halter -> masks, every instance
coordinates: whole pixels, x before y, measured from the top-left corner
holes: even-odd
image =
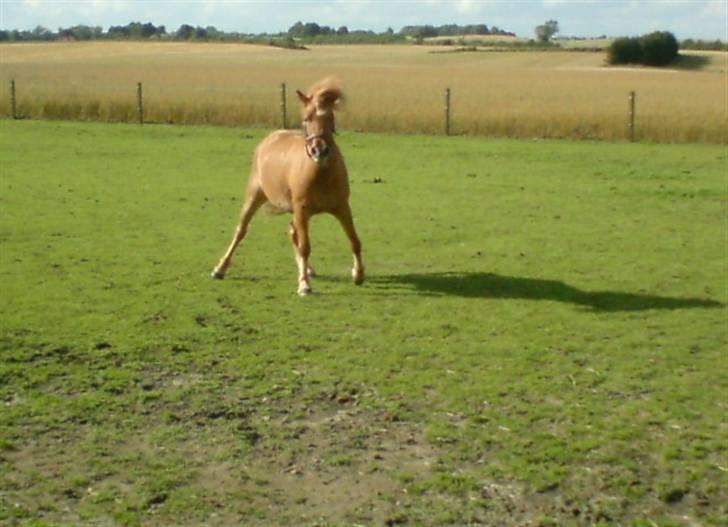
[[[312,151],[312,141],[317,139],[321,139],[326,147],[327,154],[318,158],[318,160],[327,158],[328,152],[328,145],[323,138],[323,134],[310,134],[305,136],[304,140],[305,142],[305,150],[308,157],[314,161],[318,161],[317,160]]]
[[[320,160],[324,160],[327,158],[330,151],[330,144],[326,141],[324,133],[313,134],[309,134],[307,130],[307,125],[305,120],[303,126],[304,137],[305,145],[305,150],[308,157],[315,162],[318,162],[314,156],[311,150],[312,146],[311,142],[317,139],[321,140],[324,144],[326,148],[326,154],[318,158]],[[332,131],[332,135],[336,133],[335,125]]]

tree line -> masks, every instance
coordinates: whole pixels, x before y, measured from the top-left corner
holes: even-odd
[[[100,26],[77,25],[69,28],[60,28],[55,32],[42,26],[38,26],[32,30],[0,30],[0,41],[62,41],[75,40],[79,41],[98,40],[186,40],[197,39],[201,40],[216,39],[222,36],[223,32],[219,31],[213,27],[202,28],[184,24],[177,30],[169,33],[164,25],[157,26],[150,22],[132,22],[126,25],[110,26],[106,31]]]
[[[0,30],[0,41],[78,41],[101,40],[166,40],[189,41],[246,41],[257,38],[285,38],[309,41],[324,41],[361,42],[366,41],[385,42],[421,39],[442,36],[487,35],[515,35],[496,26],[489,27],[485,24],[461,25],[452,24],[437,26],[428,25],[406,26],[396,32],[391,28],[379,33],[369,30],[350,30],[346,25],[335,28],[313,22],[304,23],[300,21],[290,27],[287,31],[273,34],[254,34],[222,31],[212,26],[203,27],[183,24],[177,29],[169,32],[164,25],[157,26],[150,22],[132,22],[126,25],[112,26],[105,30],[99,26],[78,25],[53,31],[40,25],[31,30]]]
[[[40,25],[31,30],[0,30],[0,42],[123,40],[194,41],[243,42],[264,43],[285,47],[297,48],[304,47],[299,43],[395,43],[408,41],[421,42],[428,38],[441,37],[464,37],[468,35],[500,35],[515,36],[515,34],[497,27],[484,24],[461,25],[451,24],[437,26],[431,25],[407,25],[396,32],[391,28],[379,33],[369,30],[353,30],[345,26],[335,28],[313,22],[304,23],[299,20],[285,32],[255,34],[223,31],[213,26],[202,27],[185,24],[170,32],[164,25],[158,26],[150,22],[131,22],[125,25],[111,26],[106,30],[99,26],[78,25],[53,31]],[[640,39],[618,39],[614,62],[639,62]],[[728,50],[728,43],[719,40],[709,41],[688,39],[680,42],[680,48],[698,50]],[[552,38],[559,30],[557,21],[550,20],[535,28],[536,44],[552,44]]]
[[[484,24],[465,25],[449,24],[438,26],[425,25],[415,26],[406,26],[401,29],[400,34],[404,36],[415,38],[422,38],[443,37],[473,35],[500,35],[515,36],[515,33],[509,32],[495,26],[489,27]]]

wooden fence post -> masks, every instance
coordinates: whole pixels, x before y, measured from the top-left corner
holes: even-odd
[[[143,100],[142,83],[138,81],[137,86],[137,98],[138,120],[138,124],[142,125],[144,120],[143,105]]]
[[[281,102],[282,124],[283,129],[288,129],[287,114],[287,88],[285,83],[282,83],[280,88]]]
[[[450,135],[451,121],[451,92],[450,88],[446,88],[445,95],[445,135]]]
[[[10,90],[11,94],[11,109],[12,119],[15,120],[17,119],[16,98],[16,90],[15,81],[14,78],[11,82]]]
[[[636,104],[636,95],[635,91],[631,91],[629,97],[629,138],[630,142],[634,142],[635,138],[635,126]]]

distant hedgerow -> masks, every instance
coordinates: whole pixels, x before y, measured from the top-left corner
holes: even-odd
[[[607,59],[610,64],[640,64],[652,66],[665,66],[677,58],[679,46],[677,40],[671,32],[656,31],[639,37],[625,37],[614,40],[608,49],[608,55]]]

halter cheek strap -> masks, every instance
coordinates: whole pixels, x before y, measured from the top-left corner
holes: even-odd
[[[305,139],[305,148],[307,156],[313,160],[314,160],[314,156],[311,150],[311,141],[317,139],[321,139],[323,138],[322,134],[312,134],[310,135],[306,135],[304,141]]]

